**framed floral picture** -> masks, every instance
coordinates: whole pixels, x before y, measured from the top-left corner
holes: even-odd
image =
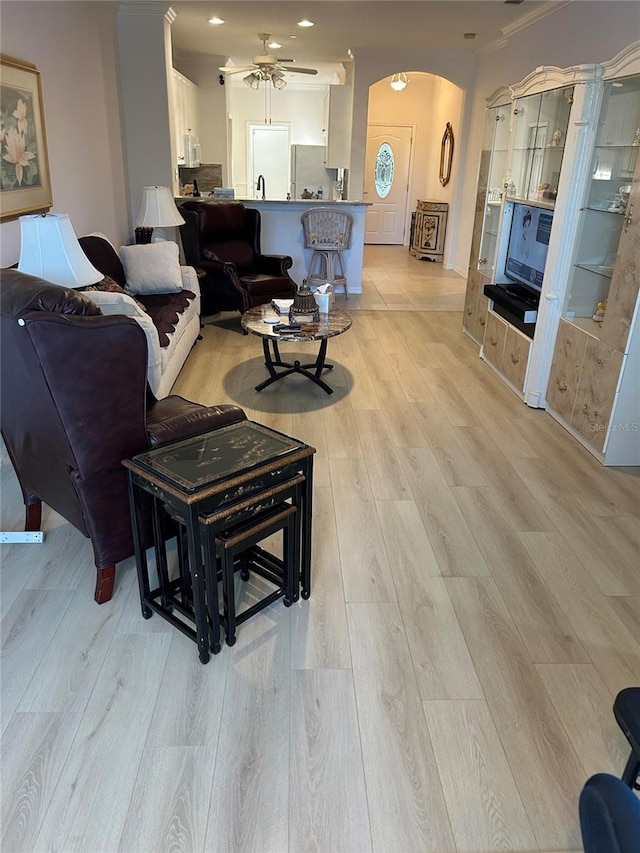
[[[0,54],[0,221],[14,219],[21,215],[47,210],[52,206],[52,200],[40,75],[36,67],[30,63]]]

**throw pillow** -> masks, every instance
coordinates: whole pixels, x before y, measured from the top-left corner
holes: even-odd
[[[105,315],[124,315],[132,317],[142,328],[147,338],[147,378],[151,391],[155,394],[159,388],[161,377],[161,353],[158,332],[149,314],[139,309],[134,299],[125,293],[103,291],[99,290],[85,291],[85,295],[95,303]]]
[[[126,292],[132,294],[169,293],[176,292],[182,289],[182,280],[179,259],[179,248],[175,242],[164,241],[162,242],[121,247],[120,254],[126,277]]]
[[[80,291],[99,291],[125,294],[125,290],[116,282],[110,277],[105,275],[102,281],[95,284],[77,288]],[[146,308],[143,303],[134,298],[134,301],[140,310],[146,312]]]

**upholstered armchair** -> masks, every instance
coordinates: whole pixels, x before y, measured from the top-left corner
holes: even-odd
[[[38,530],[41,522],[41,504],[45,502],[91,540],[97,572],[95,599],[100,604],[112,597],[116,564],[134,554],[130,520],[126,473],[120,461],[143,451],[245,419],[243,409],[230,405],[205,407],[173,395],[158,401],[147,391],[147,346],[145,332],[131,316],[104,314],[85,294],[12,270],[3,270],[0,292],[0,394],[2,435],[22,490],[26,511],[26,530]],[[151,523],[148,524],[148,542],[151,546]]]
[[[231,202],[208,200],[188,200],[181,204],[180,211],[186,221],[180,228],[186,263],[204,271],[205,275],[200,281],[203,315],[225,310],[245,311],[254,306],[268,303],[274,298],[293,298],[295,285],[288,272],[293,262],[290,256],[261,254],[261,219],[259,210],[247,208],[239,202]]]

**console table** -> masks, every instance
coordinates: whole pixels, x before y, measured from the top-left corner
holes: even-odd
[[[448,214],[448,203],[434,201],[418,200],[413,226],[410,253],[419,259],[428,259],[434,261],[442,262],[443,258]]]

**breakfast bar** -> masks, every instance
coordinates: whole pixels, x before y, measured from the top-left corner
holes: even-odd
[[[294,263],[289,275],[299,284],[306,277],[311,259],[312,250],[305,248],[301,217],[304,212],[317,206],[338,208],[351,214],[353,221],[350,247],[342,252],[346,276],[350,293],[357,294],[362,292],[362,275],[366,213],[369,203],[360,201],[290,200],[276,200],[240,199],[247,208],[254,208],[260,211],[262,224],[261,247],[265,254],[286,254],[292,257]]]

